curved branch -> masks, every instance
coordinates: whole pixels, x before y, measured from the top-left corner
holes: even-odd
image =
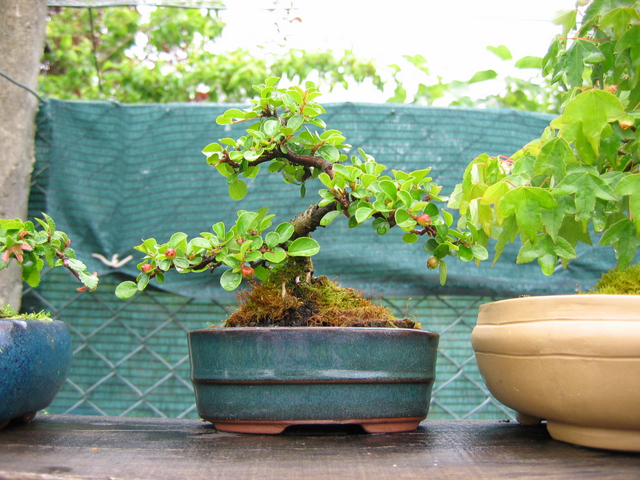
[[[285,145],[287,152],[284,156],[290,162],[301,166],[317,168],[326,173],[332,179],[334,178],[333,169],[333,163],[318,156],[304,155],[300,155],[293,152]]]

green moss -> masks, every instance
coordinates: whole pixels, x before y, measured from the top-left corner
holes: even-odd
[[[0,318],[4,318],[25,320],[29,320],[52,321],[48,312],[42,311],[37,313],[21,314],[9,305],[2,305],[0,308]]]
[[[396,319],[388,308],[375,304],[362,293],[339,285],[323,276],[317,278],[313,276],[311,263],[304,258],[284,265],[274,272],[264,284],[254,283],[251,289],[239,292],[238,297],[239,308],[227,319],[226,327],[261,326],[347,326],[380,327],[420,328],[419,324],[407,319]]]
[[[616,267],[604,274],[595,286],[595,289],[589,292],[597,294],[613,294],[640,295],[640,262],[621,270]]]

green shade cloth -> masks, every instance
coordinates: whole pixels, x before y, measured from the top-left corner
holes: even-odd
[[[226,110],[239,105],[196,104],[128,105],[110,102],[87,102],[48,100],[39,113],[37,169],[45,187],[41,197],[33,200],[56,219],[58,228],[68,233],[79,256],[94,270],[103,272],[106,267],[90,256],[95,252],[106,257],[134,255],[135,260],[117,269],[124,279],[135,276],[141,254],[131,248],[150,236],[163,242],[179,230],[191,236],[210,229],[215,222],[234,223],[237,209],[254,210],[268,204],[276,217],[274,224],[289,220],[317,199],[315,189],[320,183],[307,186],[307,198],[301,199],[298,187],[283,184],[282,177],[263,170],[257,179],[247,179],[249,194],[238,203],[228,197],[226,180],[207,164],[200,150],[219,138],[240,136],[247,125],[219,126],[214,119]],[[381,237],[368,225],[349,231],[345,217],[315,234],[323,249],[314,259],[316,273],[337,279],[342,284],[386,296],[403,296],[440,294],[509,296],[564,293],[590,288],[602,272],[614,264],[613,252],[596,247],[580,246],[577,259],[551,277],[542,276],[536,263],[514,266],[518,247],[509,245],[494,268],[489,260],[478,266],[448,259],[449,277],[446,287],[440,286],[437,271],[427,271],[423,241],[412,245],[401,242],[402,230],[396,229]],[[480,153],[509,156],[542,133],[551,118],[547,115],[509,110],[443,108],[393,104],[340,103],[327,105],[323,118],[329,127],[343,132],[354,153],[360,147],[390,169],[416,170],[431,166],[433,179],[443,186],[443,194],[450,194],[467,164]],[[161,289],[186,296],[205,298],[226,298],[229,294],[220,288],[218,271],[213,274],[183,275],[171,271]]]

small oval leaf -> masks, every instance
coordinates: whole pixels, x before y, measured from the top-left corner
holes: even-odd
[[[317,241],[309,237],[300,237],[293,241],[289,247],[289,255],[292,256],[309,257],[314,255],[318,253],[320,249],[320,246]]]
[[[116,296],[121,299],[125,300],[130,298],[134,296],[138,292],[138,288],[136,283],[132,281],[126,281],[118,285],[115,292]]]
[[[226,270],[222,275],[220,279],[221,286],[227,291],[231,291],[236,289],[240,284],[242,280],[242,274],[239,272],[235,272],[232,270]]]

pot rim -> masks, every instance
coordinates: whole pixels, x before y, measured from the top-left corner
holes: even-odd
[[[553,319],[563,321],[637,321],[640,317],[640,295],[619,295],[597,294],[582,295],[574,294],[572,295],[550,295],[514,298],[495,301],[480,305],[478,315],[478,325],[488,325],[529,322]]]
[[[276,326],[272,327],[229,327],[207,328],[192,330],[188,334],[208,334],[220,332],[254,332],[273,333],[278,331],[295,332],[315,332],[319,333],[324,332],[365,332],[369,333],[380,332],[395,332],[407,334],[413,333],[423,335],[438,336],[440,334],[426,330],[417,329],[382,327],[283,327]]]

